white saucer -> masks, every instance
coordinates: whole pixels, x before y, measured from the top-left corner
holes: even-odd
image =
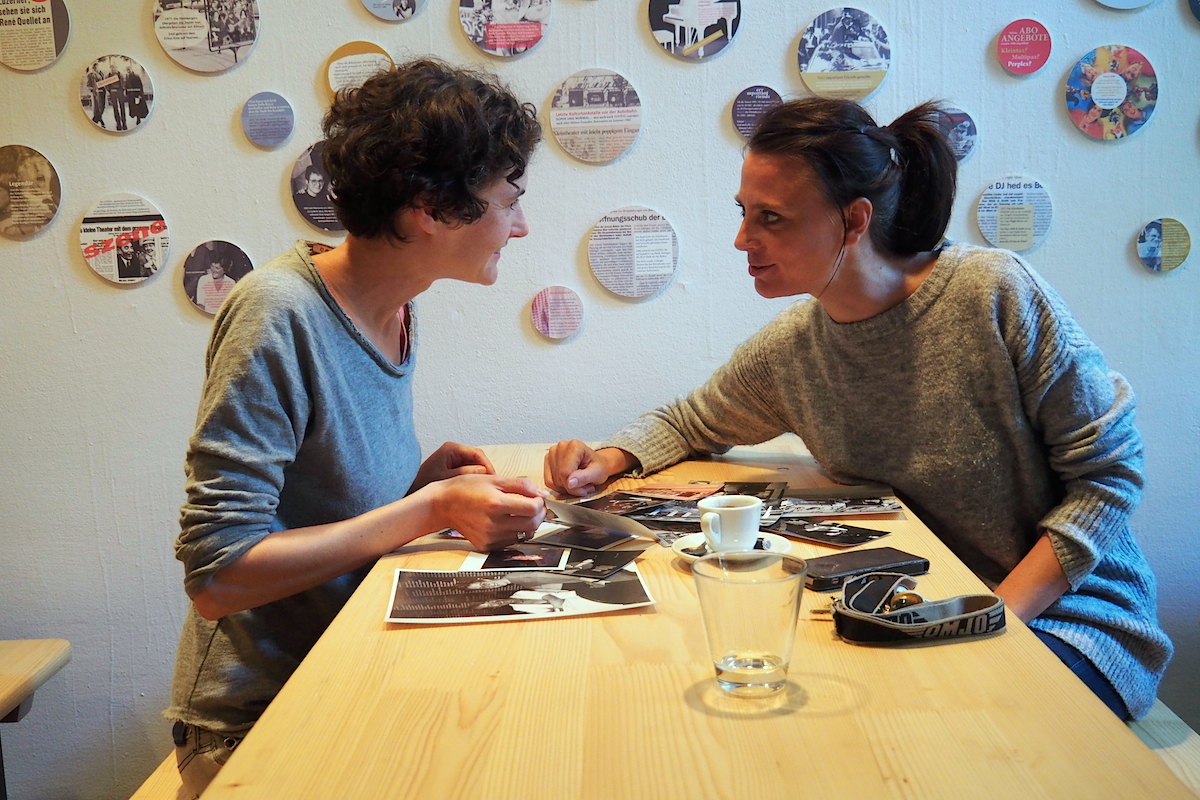
[[[704,533],[698,532],[680,538],[673,543],[672,550],[681,558],[690,564],[700,557],[684,552],[684,548],[694,549],[705,542]],[[791,552],[792,544],[788,539],[772,533],[760,532],[760,536],[767,548],[764,552],[780,554]]]

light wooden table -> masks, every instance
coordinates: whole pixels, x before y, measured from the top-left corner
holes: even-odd
[[[403,626],[383,623],[395,567],[457,569],[463,556],[442,542],[416,545],[381,560],[205,794],[203,798],[478,798],[482,800],[565,800],[569,798],[946,798],[1191,797],[1184,785],[1011,614],[1007,633],[987,639],[902,648],[858,648],[835,639],[829,620],[810,613],[832,596],[805,592],[787,693],[773,700],[733,699],[715,689],[691,573],[669,550],[655,546],[638,560],[657,606],[600,616],[465,625]],[[713,480],[788,480],[793,487],[828,485],[793,436],[753,448],[737,448],[724,458],[680,464],[652,477],[652,482],[675,483],[697,478]],[[930,558],[932,571],[920,579],[920,590],[932,600],[986,589],[913,515],[870,522],[893,533],[883,542]],[[498,472],[541,480],[544,445],[487,447]],[[797,544],[800,555],[823,555],[830,550]],[[640,482],[623,480],[609,488],[629,488]]]
[[[70,643],[64,640],[51,639],[47,640],[0,640],[0,722],[18,722],[30,709],[35,690],[61,669],[70,660],[71,650]],[[0,746],[0,800],[7,798],[2,746]]]

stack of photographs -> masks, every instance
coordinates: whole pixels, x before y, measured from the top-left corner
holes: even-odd
[[[888,535],[887,531],[852,526],[833,521],[782,517],[767,530],[786,537],[820,545],[842,549],[862,544]]]

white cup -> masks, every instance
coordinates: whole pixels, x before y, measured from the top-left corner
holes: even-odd
[[[752,549],[759,538],[762,509],[762,502],[759,498],[745,495],[713,495],[700,500],[697,505],[701,513],[700,524],[710,551],[715,552],[720,551]]]

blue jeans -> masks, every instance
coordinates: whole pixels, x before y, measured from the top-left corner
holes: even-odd
[[[1125,703],[1109,682],[1084,655],[1072,646],[1053,636],[1035,629],[1035,634],[1099,699],[1123,721],[1130,721],[1130,717]]]

